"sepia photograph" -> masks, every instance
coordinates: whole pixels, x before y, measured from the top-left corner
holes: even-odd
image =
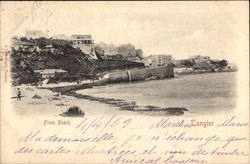
[[[1,13],[1,115],[1,163],[80,163],[107,164],[111,163],[190,164],[198,163],[217,164],[247,164],[249,160],[249,7],[249,1],[143,1],[131,2],[101,1],[73,2],[53,1],[49,2],[35,1],[23,2],[19,1],[7,2],[1,1]]]

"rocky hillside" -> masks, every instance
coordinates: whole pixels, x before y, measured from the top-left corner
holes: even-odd
[[[123,69],[127,68],[143,66],[143,64],[129,61],[125,60],[92,60],[78,48],[73,48],[70,43],[70,42],[62,40],[55,40],[49,39],[42,38],[34,40],[25,40],[25,41],[33,44],[33,46],[25,48],[19,48],[18,50],[12,49],[11,53],[12,65],[12,74],[14,80],[24,78],[21,83],[25,83],[27,82],[34,81],[35,75],[34,70],[39,69],[62,69],[68,71],[70,75],[76,75],[84,77],[89,77],[95,72],[109,71],[115,69]]]

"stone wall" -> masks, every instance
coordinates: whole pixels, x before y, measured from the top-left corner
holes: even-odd
[[[158,79],[169,78],[174,77],[173,66],[171,65],[166,65],[168,66],[164,66],[152,68],[136,69],[124,71],[109,73],[108,76],[107,76],[100,80],[92,83],[79,84],[67,86],[57,87],[51,88],[47,88],[45,89],[50,89],[55,92],[65,92],[83,89],[90,88],[94,86],[100,86],[105,85],[111,83],[127,82],[134,81],[142,81],[148,79],[146,78],[150,78],[154,77],[154,79]]]
[[[171,65],[166,65],[168,66],[164,66],[152,68],[138,69],[125,71],[121,71],[112,73],[109,73],[109,82],[111,83],[120,82],[139,81],[144,80],[148,78],[154,77],[157,79],[169,78],[174,77],[173,66]]]

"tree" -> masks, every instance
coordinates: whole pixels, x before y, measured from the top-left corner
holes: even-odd
[[[103,60],[104,55],[104,51],[103,48],[99,47],[95,47],[94,50],[96,55],[98,59],[99,60]]]
[[[219,60],[219,67],[222,68],[226,67],[228,64],[229,63],[225,60],[221,60],[220,62]]]
[[[121,60],[125,58],[120,54],[117,54],[110,57],[115,60]]]
[[[183,63],[183,65],[185,65],[187,67],[193,67],[194,66],[194,62],[187,60],[186,59]]]
[[[47,41],[46,40],[48,39],[44,38],[40,38],[36,40],[37,44],[39,48],[45,48],[46,44],[47,46]]]
[[[205,61],[201,62],[195,63],[194,68],[196,69],[209,70],[210,68],[210,64],[208,62]]]
[[[221,69],[225,68],[228,64],[228,61],[223,59],[223,60],[218,61],[212,60],[211,61],[212,65],[216,67],[215,68],[219,69],[221,72]]]
[[[141,59],[143,59],[143,51],[140,49],[136,49],[136,56],[140,58]]]

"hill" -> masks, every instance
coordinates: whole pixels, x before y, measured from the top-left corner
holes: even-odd
[[[83,53],[80,49],[72,47],[70,41],[41,38],[39,39],[29,40],[25,40],[25,42],[28,42],[34,46],[25,47],[17,49],[17,50],[13,48],[11,51],[12,69],[12,77],[14,81],[19,81],[16,83],[27,83],[34,82],[38,81],[37,76],[34,71],[38,69],[62,69],[68,71],[70,76],[77,76],[86,78],[90,78],[93,74],[93,72],[97,73],[99,72],[110,71],[116,69],[121,69],[139,67],[143,67],[145,64],[130,61],[126,60],[104,60],[99,58],[99,60],[93,60]]]

